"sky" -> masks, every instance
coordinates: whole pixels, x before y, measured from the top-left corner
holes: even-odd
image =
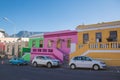
[[[17,33],[22,30],[24,30],[36,32],[47,32],[65,30],[75,30],[75,29],[78,25],[85,24],[95,24],[101,22],[108,22],[120,20],[120,0],[0,0],[0,29],[4,29],[6,33],[10,34]]]

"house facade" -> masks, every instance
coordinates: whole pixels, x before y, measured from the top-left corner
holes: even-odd
[[[26,41],[21,41],[17,42],[13,42],[5,43],[5,55],[7,55],[9,59],[10,58],[16,56],[17,57],[21,57],[21,50],[23,47],[27,47],[28,46],[28,42]]]
[[[93,58],[102,60],[106,62],[108,64],[106,65],[115,66],[120,66],[120,21],[115,21],[113,22],[105,22],[96,24],[86,25],[81,25],[77,26],[76,30],[78,31],[78,41],[76,47],[76,51],[70,54],[70,59],[75,56],[80,56],[80,55],[92,57]]]
[[[38,47],[33,47],[31,50],[31,58],[32,60],[34,56],[39,55],[48,55],[54,58],[58,59],[62,62],[64,61],[68,61],[69,59],[69,55],[70,53],[75,51],[76,47],[77,39],[78,41],[77,36],[77,31],[74,31],[67,30],[63,31],[59,31],[46,33],[42,36],[44,36],[44,40],[39,42],[43,43],[43,45],[41,48],[40,45],[38,49]]]
[[[14,56],[19,57],[21,57],[21,51],[22,47],[27,47],[28,45],[28,43],[29,39],[27,38],[9,38],[5,37],[7,38],[0,38],[1,42],[3,42],[5,45],[4,55],[6,55],[10,58]]]

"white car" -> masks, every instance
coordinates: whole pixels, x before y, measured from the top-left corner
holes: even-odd
[[[43,65],[48,67],[49,68],[53,67],[54,66],[59,66],[60,61],[56,59],[54,59],[48,56],[43,56],[39,55],[41,56],[35,56],[33,60],[32,61],[33,66],[37,67],[39,65]]]
[[[69,67],[72,69],[79,68],[91,68],[95,70],[104,69],[106,69],[106,64],[104,62],[92,59],[92,58],[84,56],[75,56],[77,57],[72,58],[69,63]]]

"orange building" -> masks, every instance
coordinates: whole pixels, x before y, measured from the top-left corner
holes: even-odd
[[[76,46],[76,51],[70,54],[70,58],[75,57],[73,56],[78,56],[82,55],[91,57],[97,59],[99,59],[105,61],[107,65],[112,66],[120,66],[120,21],[115,21],[113,22],[104,22],[96,24],[85,25],[81,25],[77,26],[76,30],[78,31],[78,42]]]

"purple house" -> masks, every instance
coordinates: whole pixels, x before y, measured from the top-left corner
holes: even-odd
[[[65,30],[63,31],[59,31],[46,33],[42,36],[44,36],[43,48],[32,48],[31,53],[31,58],[32,60],[34,56],[37,55],[48,55],[54,58],[58,59],[63,62],[64,61],[68,61],[69,59],[69,55],[70,53],[75,51],[76,49],[76,44],[78,39],[77,38],[77,31]]]

